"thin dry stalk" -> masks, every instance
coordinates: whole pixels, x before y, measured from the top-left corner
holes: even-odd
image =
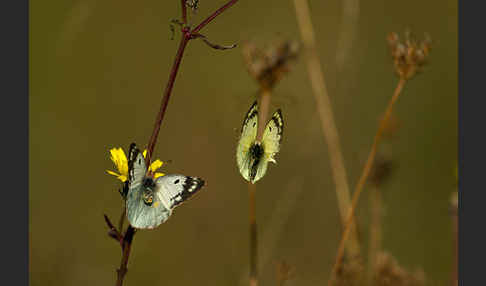
[[[256,211],[256,185],[248,181],[249,203],[249,216],[250,232],[249,230],[250,236],[250,267],[249,276],[250,286],[258,286],[258,279],[257,260],[258,256],[257,249],[257,234]]]
[[[258,123],[257,136],[256,140],[261,142],[266,123],[271,100],[271,90],[267,88],[262,88],[261,91],[259,108],[258,119]]]
[[[407,80],[404,78],[400,78],[393,95],[388,104],[384,116],[381,121],[377,132],[376,132],[372,146],[362,173],[354,192],[350,212],[347,218],[342,238],[339,244],[335,263],[332,270],[331,275],[328,281],[328,286],[331,286],[334,280],[335,275],[341,264],[344,253],[344,247],[346,242],[349,237],[351,228],[353,224],[353,216],[361,193],[372,168],[378,145],[383,133],[387,126],[387,122],[391,116],[393,107],[399,96]]]
[[[382,202],[381,193],[377,186],[375,186],[371,189],[370,196],[370,205],[371,219],[369,233],[368,265],[368,285],[372,285],[373,274],[376,273],[376,269],[378,253],[381,251],[382,237]]]
[[[341,29],[338,38],[337,42],[336,55],[336,67],[338,72],[341,72],[345,67],[349,61],[349,57],[353,44],[357,28],[358,21],[359,17],[360,7],[360,0],[342,0],[342,6]]]
[[[303,191],[302,184],[302,177],[296,177],[291,179],[276,202],[270,218],[265,224],[265,227],[259,239],[261,247],[258,253],[258,261],[262,270],[268,264],[270,260],[278,242],[278,239],[282,237],[282,232],[289,217],[292,213],[292,211],[299,200],[299,198]],[[248,269],[242,270],[240,281],[240,285],[244,285],[245,280],[248,275]]]
[[[258,254],[256,212],[256,184],[248,183],[249,197],[249,211],[250,233],[250,277],[249,275],[250,286],[258,286]],[[260,98],[259,111],[258,115],[257,136],[256,140],[261,142],[270,105],[271,97],[271,90],[267,88],[262,88],[261,91]]]
[[[294,0],[297,18],[301,35],[306,51],[306,56],[308,73],[310,78],[317,109],[320,119],[321,125],[327,144],[332,170],[333,179],[336,186],[336,191],[341,219],[343,227],[346,224],[346,219],[350,209],[351,202],[347,176],[344,164],[344,161],[340,146],[339,137],[336,126],[329,96],[326,87],[323,73],[320,64],[320,60],[317,52],[315,36],[307,0]],[[356,226],[353,222],[351,230],[351,236],[346,245],[348,255],[354,258],[359,257],[360,252],[360,248],[356,230]]]

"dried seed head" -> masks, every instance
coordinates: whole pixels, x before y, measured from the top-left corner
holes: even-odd
[[[421,69],[425,64],[431,48],[431,38],[426,33],[425,39],[419,42],[409,31],[405,31],[405,40],[401,42],[397,33],[393,32],[388,35],[387,41],[390,48],[395,70],[399,77],[407,80],[412,78],[417,73],[421,71]]]
[[[277,281],[279,281],[278,285],[283,285],[285,281],[287,281],[293,278],[295,273],[295,268],[284,261],[278,261],[276,267],[276,273]]]
[[[343,262],[337,270],[335,279],[333,285],[338,286],[363,285],[362,284],[364,273],[364,267],[360,259],[356,257],[357,258],[345,258]]]
[[[371,171],[369,179],[369,183],[377,187],[381,186],[384,183],[390,179],[397,167],[394,161],[391,156],[388,156],[380,153],[375,157],[375,162]]]
[[[257,47],[254,43],[248,42],[244,43],[243,48],[243,55],[247,69],[250,74],[263,88],[270,89],[290,70],[289,62],[297,57],[299,50],[299,46],[297,42],[291,41],[283,41],[272,45],[264,50]]]
[[[186,6],[192,9],[193,12],[196,13],[199,7],[199,0],[186,0],[185,3]]]
[[[404,268],[400,266],[395,258],[391,255],[385,252],[380,252],[377,257],[377,262],[376,271],[373,278],[373,285],[380,286],[387,286],[391,285],[398,286],[421,286],[425,285],[425,275],[422,270],[418,270],[413,273],[408,272]]]

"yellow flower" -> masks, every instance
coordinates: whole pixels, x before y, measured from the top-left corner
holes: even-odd
[[[125,153],[122,148],[112,148],[110,151],[110,158],[116,166],[118,173],[114,172],[115,171],[106,170],[108,174],[115,176],[121,181],[124,182],[128,179],[128,161]],[[151,163],[148,171],[154,174],[154,178],[157,178],[166,174],[156,172],[164,163],[158,159]],[[143,156],[146,157],[147,150],[143,150]]]

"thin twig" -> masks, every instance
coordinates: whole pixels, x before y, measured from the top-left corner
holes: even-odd
[[[340,146],[339,137],[336,126],[329,96],[326,87],[323,73],[320,64],[320,60],[317,52],[315,36],[307,0],[294,0],[297,18],[303,43],[306,50],[307,67],[316,104],[316,107],[320,117],[321,125],[327,144],[332,169],[332,173],[335,185],[342,225],[346,225],[346,218],[350,208],[350,195],[347,176],[343,157]],[[347,243],[347,253],[354,258],[359,257],[360,249],[355,225],[353,222],[351,237],[349,243]]]
[[[187,13],[186,0],[181,0],[181,13],[182,23],[187,24]]]
[[[193,34],[199,33],[199,31],[205,27],[208,24],[215,18],[224,11],[236,3],[239,0],[232,0],[230,1],[224,5],[204,20],[195,28],[192,31]]]
[[[258,117],[257,135],[256,140],[260,142],[261,142],[266,124],[267,121],[271,98],[271,90],[267,88],[262,88],[260,92],[260,99]]]
[[[258,253],[257,234],[256,211],[256,185],[248,181],[249,203],[249,218],[250,232],[249,230],[250,236],[250,267],[249,276],[250,286],[258,286],[258,276],[257,261]]]
[[[249,182],[248,187],[250,200],[249,201],[249,209],[250,213],[249,217],[250,227],[250,271],[249,275],[250,286],[258,286],[258,253],[257,234],[256,211],[256,184]],[[268,112],[270,104],[271,96],[271,90],[262,87],[260,94],[260,100],[258,116],[257,135],[256,140],[261,142]]]
[[[378,254],[381,250],[382,232],[382,206],[381,193],[378,186],[374,186],[371,190],[369,199],[370,203],[370,215],[371,219],[369,233],[368,266],[368,275],[367,279],[368,285],[373,285],[372,282],[374,275],[376,272],[377,258]]]
[[[332,270],[331,275],[328,281],[328,286],[331,286],[334,280],[335,275],[341,264],[344,253],[344,247],[349,235],[353,221],[353,218],[359,197],[372,168],[378,144],[383,132],[392,113],[393,107],[399,96],[406,82],[406,79],[400,78],[393,95],[388,104],[384,116],[380,122],[379,127],[375,135],[373,143],[361,176],[356,186],[353,196],[351,208],[348,217],[347,217],[345,226],[341,241],[340,241],[336,257],[336,260]]]
[[[116,286],[121,286],[123,283],[124,278],[127,272],[127,268],[128,260],[130,254],[131,246],[134,234],[135,234],[135,229],[131,226],[129,226],[124,236],[123,241],[123,253],[122,258],[120,263],[120,267],[117,271],[117,279]]]

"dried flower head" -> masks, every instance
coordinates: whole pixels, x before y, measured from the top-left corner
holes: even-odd
[[[282,285],[287,281],[293,278],[295,273],[295,268],[284,261],[278,261],[276,267],[276,273],[277,281],[278,281],[277,285]]]
[[[389,180],[393,173],[396,169],[396,164],[393,159],[389,154],[379,153],[376,156],[369,178],[369,183],[377,187]]]
[[[335,283],[332,285],[339,286],[356,286],[363,285],[364,268],[361,260],[359,257],[351,258],[347,258],[345,257],[343,262],[337,270],[335,279]]]
[[[406,31],[404,41],[400,41],[398,34],[394,32],[390,33],[387,39],[390,48],[395,70],[399,77],[407,80],[413,77],[418,72],[419,72],[425,63],[431,48],[431,40],[429,36],[425,34],[425,39],[419,42],[409,31]]]
[[[425,276],[424,271],[418,270],[413,273],[407,271],[399,265],[396,259],[391,255],[385,252],[378,253],[376,271],[374,275],[373,281],[373,285],[380,286],[421,286],[425,285]]]
[[[290,70],[289,62],[297,57],[299,50],[299,44],[294,41],[281,41],[263,50],[257,47],[254,43],[246,42],[243,46],[243,54],[247,69],[250,74],[263,88],[270,89]]]
[[[193,12],[197,12],[197,10],[199,7],[199,0],[186,0],[185,3],[186,6],[192,9]]]

